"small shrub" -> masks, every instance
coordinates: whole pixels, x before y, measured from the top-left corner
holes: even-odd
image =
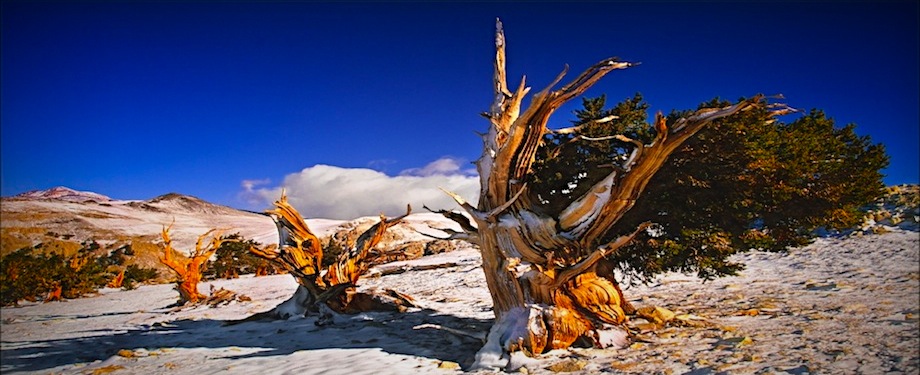
[[[61,296],[65,298],[76,298],[96,291],[114,276],[106,271],[106,261],[93,255],[93,251],[99,249],[99,245],[94,242],[88,242],[72,256],[66,257],[58,253],[47,254],[39,246],[22,248],[0,259],[0,300],[4,306],[17,304],[23,300],[33,301],[47,296],[49,292],[60,287]]]
[[[142,283],[154,279],[159,276],[157,270],[153,268],[145,268],[134,265],[129,265],[125,270],[123,286],[124,290],[131,290],[136,288],[136,283]]]
[[[34,300],[36,295],[49,291],[41,285],[41,281],[37,272],[29,271],[44,268],[44,264],[46,260],[43,255],[34,255],[32,247],[26,247],[15,251],[0,259],[0,300],[3,306],[16,305],[22,300]]]
[[[224,278],[234,278],[244,274],[254,274],[261,275],[278,273],[279,269],[270,261],[255,255],[249,251],[251,246],[260,246],[260,244],[251,239],[247,240],[237,233],[224,237],[230,240],[222,243],[215,253],[215,259],[207,264],[207,268],[203,274],[207,279]]]

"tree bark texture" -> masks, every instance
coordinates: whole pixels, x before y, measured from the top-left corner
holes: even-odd
[[[164,253],[159,261],[171,269],[178,276],[176,288],[180,295],[178,305],[193,304],[206,300],[208,296],[198,292],[198,284],[202,278],[202,274],[209,259],[225,240],[221,238],[222,231],[213,229],[199,236],[194,249],[188,257],[174,257],[174,250],[171,245],[171,239],[169,235],[170,226],[164,228],[161,235],[164,241]],[[210,241],[204,241],[210,236]]]
[[[275,204],[275,208],[267,212],[275,221],[279,231],[279,245],[262,248],[251,247],[250,251],[259,256],[278,263],[297,279],[299,286],[294,296],[271,311],[260,315],[264,317],[285,319],[291,316],[319,312],[322,319],[318,325],[328,321],[333,313],[353,313],[376,310],[401,311],[412,305],[411,298],[394,292],[383,295],[372,295],[356,292],[356,285],[359,278],[368,271],[371,264],[370,253],[382,239],[386,230],[399,222],[411,212],[410,206],[405,215],[389,219],[381,214],[381,220],[358,237],[354,246],[341,253],[335,263],[322,269],[323,251],[320,239],[313,233],[297,210],[287,202],[284,194]]]
[[[495,44],[494,100],[489,112],[483,114],[490,122],[488,132],[483,135],[483,152],[477,163],[481,186],[478,205],[474,206],[458,195],[448,192],[467,213],[475,225],[462,215],[440,211],[447,217],[459,222],[466,232],[451,237],[466,239],[480,246],[487,285],[493,300],[496,320],[485,346],[477,355],[477,365],[483,367],[505,367],[509,353],[520,351],[533,355],[579,343],[601,347],[626,344],[625,330],[618,329],[632,308],[624,298],[611,271],[597,268],[598,261],[617,251],[650,225],[646,223],[610,242],[603,240],[609,230],[634,204],[651,178],[681,144],[713,120],[747,110],[762,103],[760,96],[727,107],[700,109],[669,124],[659,111],[654,124],[656,139],[647,145],[620,135],[609,136],[635,145],[631,155],[582,196],[574,200],[558,215],[550,216],[542,212],[531,199],[525,181],[537,154],[538,147],[549,130],[546,125],[551,114],[564,103],[580,95],[608,73],[637,65],[614,57],[602,60],[559,89],[552,89],[564,78],[565,70],[546,88],[531,97],[529,106],[522,112],[521,103],[530,90],[523,81],[512,91],[507,86],[505,67],[505,40],[501,22],[497,21]],[[556,131],[578,133],[578,127]]]

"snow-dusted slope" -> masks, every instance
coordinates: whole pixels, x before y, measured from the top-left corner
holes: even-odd
[[[87,197],[95,193],[69,194],[52,194],[38,192],[2,199],[2,226],[4,242],[21,241],[13,245],[32,244],[45,241],[50,237],[79,243],[90,238],[101,243],[123,241],[138,237],[156,242],[163,227],[173,224],[171,232],[177,248],[193,247],[198,236],[214,228],[225,229],[227,233],[239,233],[245,237],[266,243],[277,242],[277,232],[274,224],[269,217],[209,203],[194,197],[175,194],[169,194],[145,201],[132,201],[92,199],[75,199],[76,196]],[[4,243],[4,252],[16,250]]]
[[[99,202],[105,202],[112,201],[112,199],[104,195],[92,192],[74,190],[63,186],[59,186],[46,190],[36,190],[23,193],[14,197],[25,199],[41,199],[60,200],[78,202],[94,201]]]
[[[103,244],[123,242],[138,238],[156,243],[160,243],[160,233],[164,226],[173,225],[170,233],[176,249],[192,249],[199,235],[215,228],[223,229],[225,234],[240,233],[243,237],[265,244],[278,243],[277,229],[271,218],[265,215],[210,203],[192,196],[170,193],[148,200],[112,200],[100,194],[74,191],[66,188],[56,188],[46,191],[28,193],[0,200],[2,215],[1,225],[4,254],[24,246],[30,246],[53,238],[77,243],[91,239]],[[432,241],[419,232],[444,237],[436,228],[460,229],[456,224],[437,214],[422,213],[411,215],[390,230],[380,247],[389,250],[407,242]],[[349,231],[355,236],[378,221],[378,217],[366,217],[348,221],[321,219],[307,219],[308,226],[321,238],[338,234],[346,237]]]
[[[249,374],[253,373],[342,374],[449,374],[465,370],[482,343],[474,338],[450,334],[438,326],[482,335],[492,322],[491,302],[476,249],[469,248],[406,262],[401,265],[449,264],[444,268],[361,279],[361,289],[393,289],[414,296],[420,307],[401,313],[372,313],[341,317],[333,326],[317,327],[313,317],[225,326],[221,323],[268,310],[289,297],[297,286],[292,276],[284,275],[206,282],[200,288],[223,287],[250,296],[252,301],[174,311],[166,307],[178,297],[170,285],[148,285],[132,291],[106,289],[97,297],[0,309],[0,369],[3,373],[64,374],[116,373],[137,374]],[[552,374],[564,371],[575,374],[917,374],[920,370],[920,240],[917,232],[893,228],[888,233],[823,239],[786,254],[755,252],[737,255],[732,259],[749,265],[741,275],[704,283],[693,277],[674,274],[664,275],[655,284],[626,289],[625,294],[638,307],[657,305],[673,310],[693,324],[673,325],[642,333],[642,340],[623,350],[574,349],[554,351],[521,363],[529,374]],[[641,330],[641,318],[630,323]]]
[[[465,370],[482,343],[474,338],[452,334],[438,326],[483,335],[492,323],[491,302],[476,249],[468,248],[377,268],[445,264],[443,268],[381,276],[373,270],[358,283],[362,289],[391,289],[414,296],[420,307],[404,313],[374,313],[340,317],[334,326],[315,327],[315,317],[224,326],[223,322],[268,310],[290,297],[297,285],[290,275],[210,281],[199,286],[205,293],[210,286],[228,288],[253,299],[215,308],[198,307],[177,311],[166,308],[178,298],[171,285],[145,285],[131,291],[104,289],[97,296],[44,304],[28,303],[16,308],[0,308],[0,373],[135,373],[154,374],[249,373],[304,373],[355,374],[454,373]],[[916,231],[917,199],[914,192],[906,205],[881,202],[870,226],[846,235],[821,238],[812,244],[783,254],[754,251],[733,256],[732,260],[748,265],[741,274],[704,283],[693,276],[664,274],[653,284],[625,289],[626,296],[636,307],[663,306],[684,318],[663,328],[651,329],[637,318],[629,324],[642,334],[634,344],[623,350],[560,349],[516,364],[526,366],[526,373],[623,374],[915,374],[920,373],[920,234]],[[183,224],[200,229],[189,231],[191,239],[220,222],[263,232],[267,242],[275,241],[274,226],[268,217],[204,203],[191,197],[168,195],[148,201],[72,202],[49,199],[3,199],[3,228],[35,223],[69,229],[106,227],[109,232],[158,234],[161,226],[176,218],[176,230]],[[440,236],[436,228],[457,227],[437,214],[415,214],[393,229],[392,244],[428,239],[419,232]],[[345,235],[375,223],[376,217],[349,221],[307,220],[319,236]]]

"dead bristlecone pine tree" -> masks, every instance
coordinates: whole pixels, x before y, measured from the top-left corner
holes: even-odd
[[[611,271],[596,267],[599,261],[632,241],[635,236],[648,228],[648,223],[641,224],[617,238],[605,239],[609,229],[631,208],[651,178],[679,146],[711,121],[762,105],[764,101],[759,97],[723,107],[700,109],[669,123],[659,112],[654,125],[655,137],[650,145],[619,135],[608,137],[633,145],[633,152],[623,162],[614,161],[610,173],[557,214],[546,214],[525,182],[538,155],[537,151],[545,135],[556,131],[578,135],[579,127],[550,131],[546,125],[551,114],[564,103],[582,94],[607,73],[637,65],[614,58],[604,59],[556,91],[552,89],[564,76],[565,70],[547,88],[531,97],[529,107],[522,111],[521,104],[530,89],[522,82],[512,91],[506,84],[504,32],[498,20],[495,40],[496,48],[494,67],[494,101],[485,116],[491,124],[483,137],[483,152],[477,163],[481,186],[478,204],[474,206],[455,194],[448,192],[473,220],[472,224],[463,216],[443,214],[459,222],[466,232],[454,237],[471,239],[480,246],[485,277],[493,301],[495,320],[484,346],[476,355],[475,368],[503,368],[509,365],[510,353],[519,352],[534,355],[576,344],[600,347],[622,346],[628,343],[628,332],[622,327],[630,309]],[[574,141],[593,141],[586,137],[575,137]]]
[[[320,315],[316,325],[333,324],[337,314],[351,314],[366,311],[403,311],[413,305],[411,298],[389,289],[385,294],[370,294],[356,291],[356,285],[360,277],[367,272],[371,264],[368,256],[381,240],[386,230],[396,224],[410,213],[410,207],[405,215],[389,219],[382,215],[380,221],[359,236],[354,245],[341,253],[335,262],[323,268],[323,252],[322,241],[311,231],[298,211],[287,202],[287,198],[283,192],[281,198],[274,203],[275,209],[267,211],[276,223],[279,233],[279,246],[271,245],[264,248],[251,247],[250,252],[277,263],[289,272],[300,285],[292,297],[272,310],[249,317],[237,322],[267,319],[285,319],[295,316],[304,316],[312,313]]]
[[[221,231],[213,229],[199,236],[194,249],[187,257],[177,256],[172,246],[172,242],[169,232],[172,226],[164,227],[161,234],[164,242],[164,252],[160,262],[170,268],[177,276],[175,288],[181,296],[176,305],[196,304],[205,300],[209,297],[199,292],[198,285],[202,278],[202,274],[209,259],[225,240],[221,236]],[[210,241],[206,241],[210,235]]]
[[[162,237],[164,241],[164,253],[159,261],[171,269],[177,276],[175,288],[181,296],[174,306],[178,308],[202,303],[214,307],[236,301],[249,301],[250,297],[222,288],[215,292],[212,284],[210,296],[199,292],[198,285],[202,278],[210,257],[217,251],[223,243],[236,240],[222,236],[222,231],[215,229],[210,230],[198,237],[194,250],[186,257],[176,254],[169,234],[172,224],[162,230]]]

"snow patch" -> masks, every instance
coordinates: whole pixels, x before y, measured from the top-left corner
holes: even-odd
[[[816,373],[829,374],[920,373],[920,269],[920,237],[917,232],[893,228],[888,233],[826,238],[785,253],[754,251],[734,255],[731,260],[748,265],[740,275],[704,282],[684,274],[663,274],[655,284],[629,287],[624,294],[636,307],[661,306],[673,310],[681,323],[640,333],[645,339],[619,350],[575,348],[551,351],[532,359],[521,354],[503,355],[501,348],[510,324],[525,324],[530,314],[522,309],[492,327],[494,316],[477,249],[471,247],[403,263],[407,265],[456,263],[449,267],[361,279],[360,291],[392,289],[409,295],[426,308],[400,313],[363,314],[325,327],[314,326],[315,317],[269,322],[249,322],[225,327],[222,323],[272,309],[290,298],[299,286],[289,274],[204,282],[199,288],[205,292],[212,285],[250,296],[253,300],[214,308],[204,307],[174,311],[168,308],[178,296],[169,284],[144,286],[132,291],[104,289],[94,297],[48,303],[27,303],[17,308],[0,308],[0,372],[29,374],[102,372],[120,365],[123,373],[166,373],[184,375],[219,372],[232,374],[275,373],[404,374],[443,374],[461,371],[438,368],[443,364],[457,363],[467,372],[476,360],[481,369],[527,369],[528,373],[549,374],[548,366],[577,357],[589,363],[571,374],[620,373]],[[484,347],[481,341],[434,329],[411,329],[427,323],[472,332],[490,332]]]

